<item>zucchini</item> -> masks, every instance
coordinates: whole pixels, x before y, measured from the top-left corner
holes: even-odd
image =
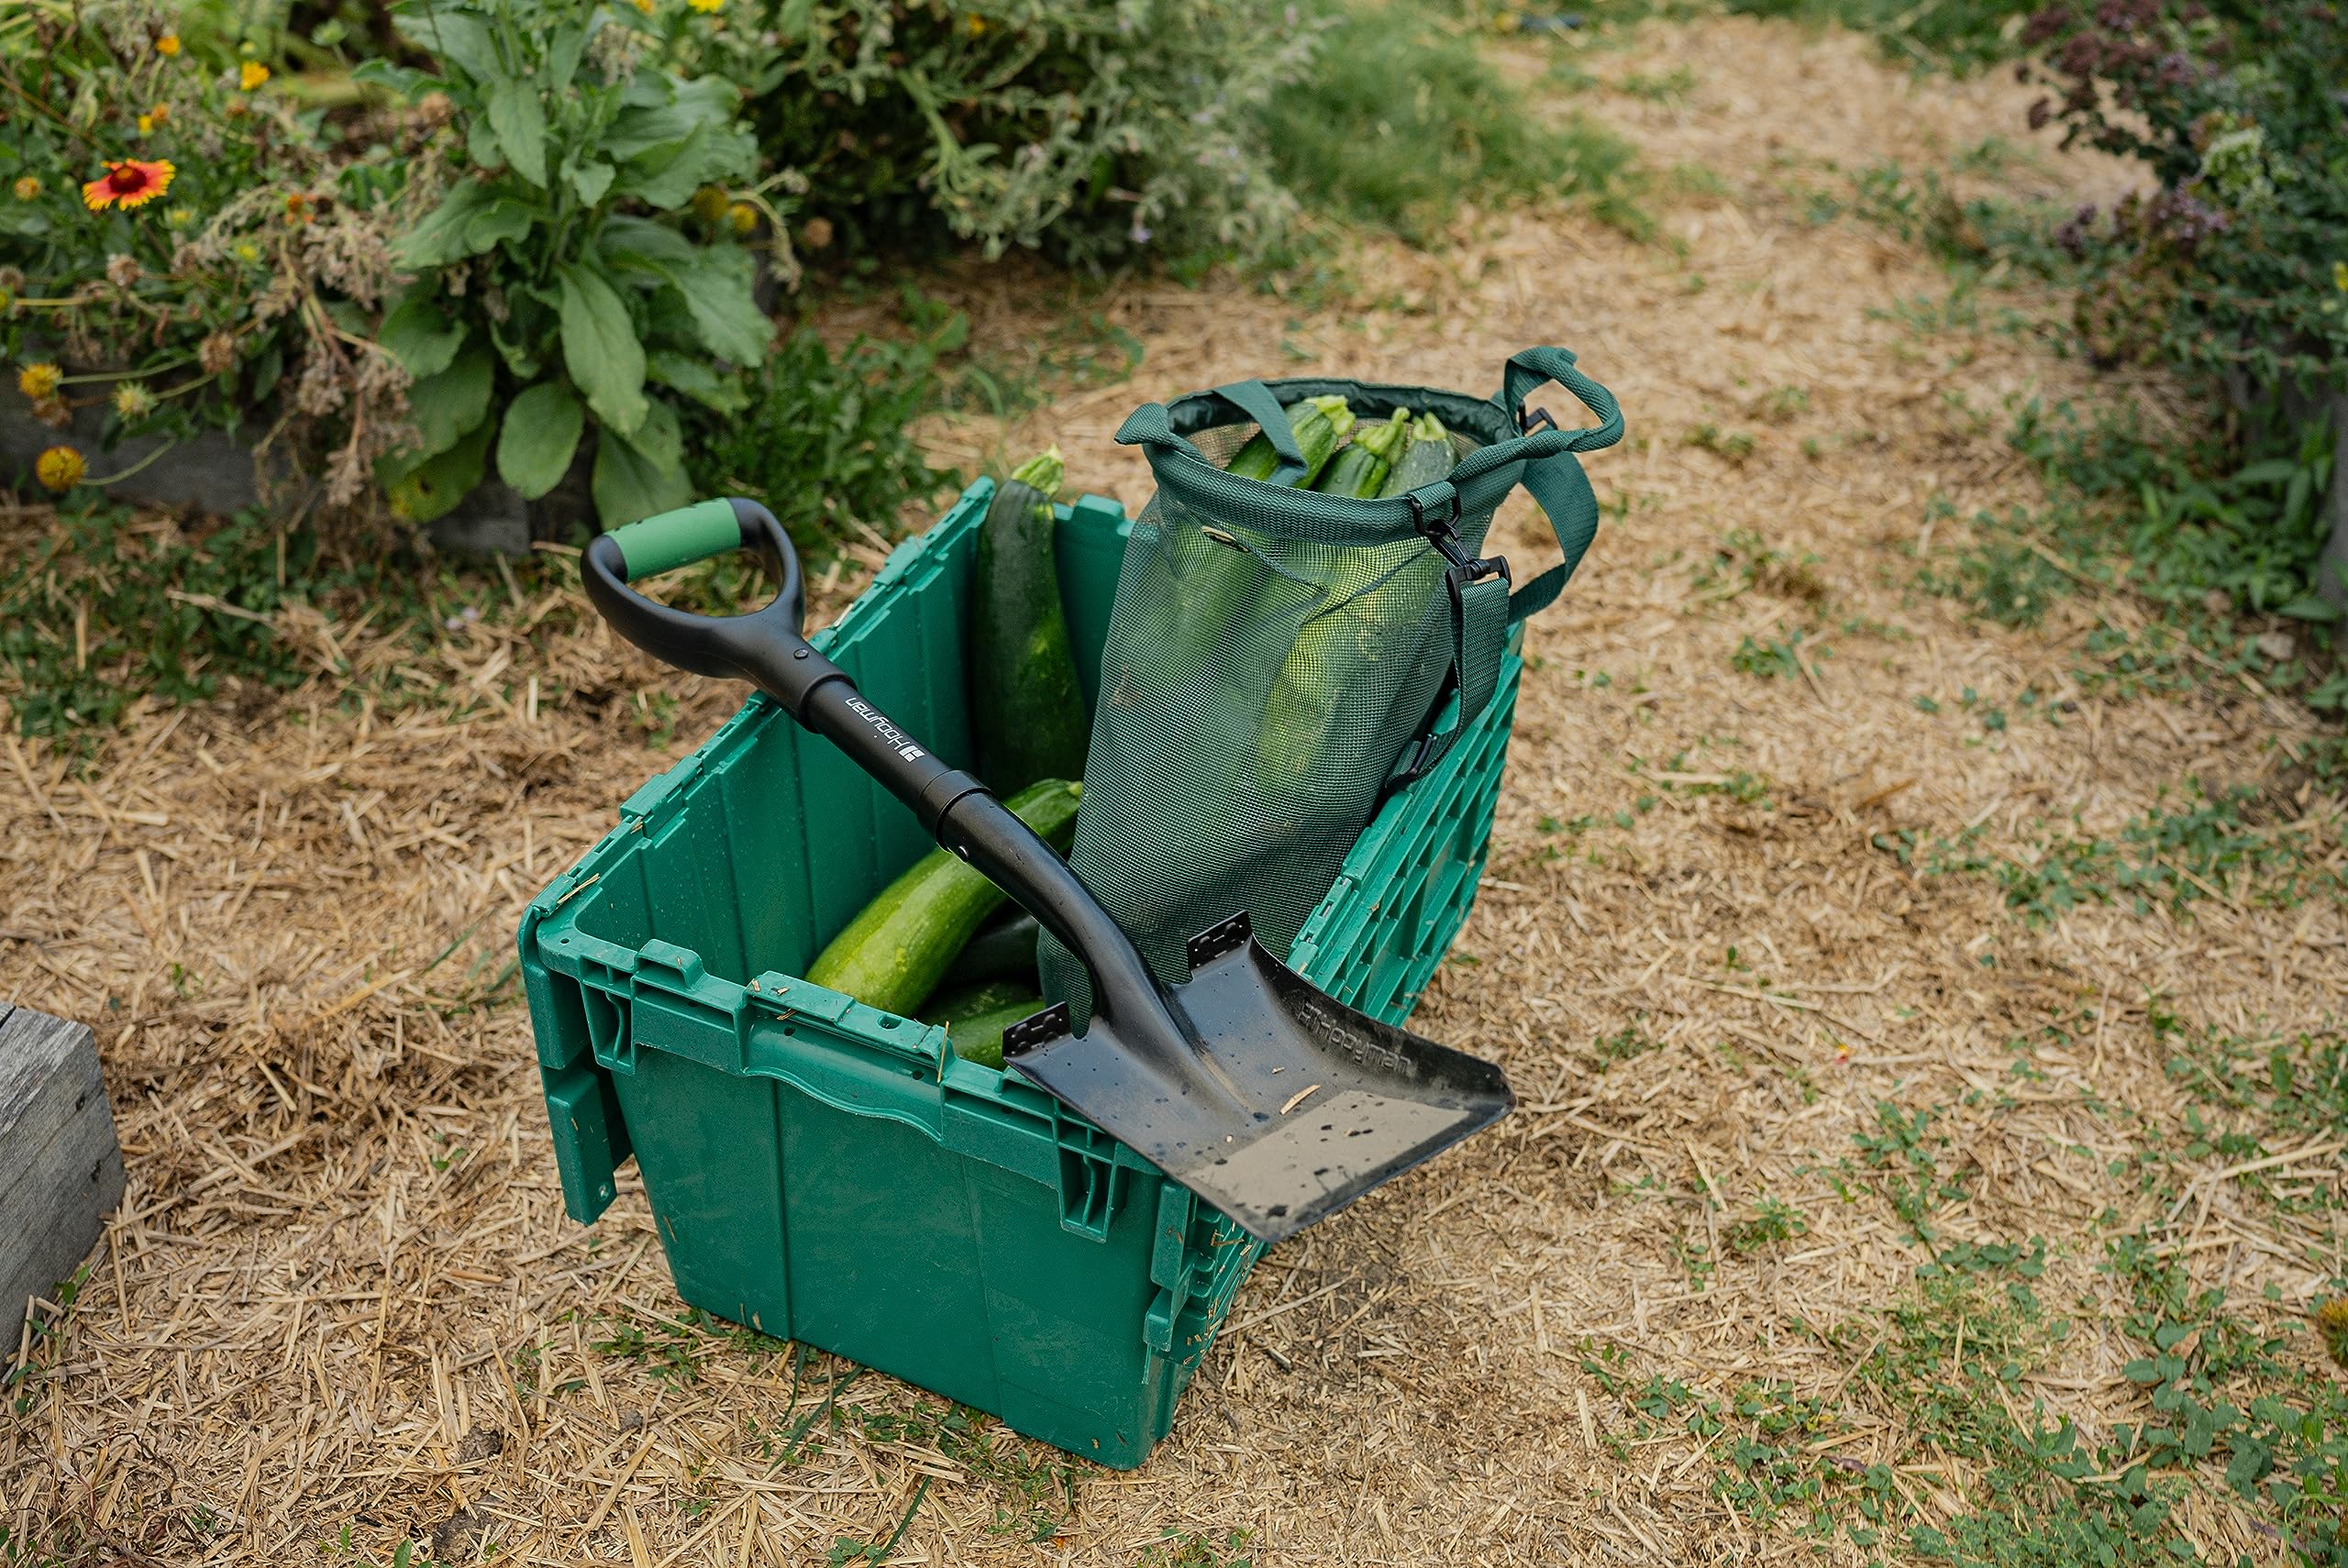
[[[1356,419],[1341,396],[1328,395],[1303,399],[1288,406],[1290,425],[1307,470],[1292,483],[1294,488],[1308,488],[1336,453],[1340,439],[1352,428]],[[1279,467],[1279,457],[1269,436],[1259,429],[1226,464],[1226,471],[1246,478],[1268,481]]]
[[[1069,637],[1055,557],[1053,499],[1064,480],[1065,463],[1057,447],[1018,467],[995,495],[978,535],[970,645],[971,711],[984,716],[976,740],[978,772],[992,790],[1007,797],[1041,779],[1080,777],[1086,762],[1089,727]]]
[[[1401,496],[1445,478],[1456,463],[1449,434],[1439,419],[1431,413],[1420,416],[1413,425],[1409,447],[1395,458],[1382,489],[1378,492],[1382,499]]]
[[[1389,421],[1357,429],[1351,443],[1339,452],[1311,487],[1315,491],[1357,499],[1377,499],[1391,468],[1392,460],[1408,442],[1411,417],[1407,410],[1398,409]]]
[[[966,943],[1007,896],[981,873],[942,847],[928,853],[880,893],[819,955],[806,975],[810,981],[885,1011],[907,1016],[929,996]],[[1040,836],[1064,853],[1072,838],[1081,786],[1056,779],[1036,783],[1003,802]]]
[[[1040,1010],[1047,1005],[1041,997],[1031,992],[1024,997],[947,1025],[948,1040],[956,1054],[969,1061],[1001,1070],[1004,1065],[1002,1040],[1008,1027]]]
[[[1032,982],[1036,977],[1038,926],[1033,916],[1014,908],[1005,911],[1012,918],[993,921],[977,933],[961,951],[940,981],[940,995],[1004,978]]]
[[[956,988],[941,987],[936,994],[920,1007],[922,1021],[950,1026],[1014,1004],[1035,994],[1037,988],[1032,979],[995,979],[980,984]]]

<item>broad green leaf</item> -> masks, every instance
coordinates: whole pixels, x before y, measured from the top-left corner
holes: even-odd
[[[2340,607],[2317,595],[2302,595],[2281,606],[2276,613],[2283,616],[2309,622],[2330,622],[2342,618],[2342,612]]]
[[[481,481],[496,422],[485,420],[454,447],[414,464],[388,458],[378,466],[378,475],[394,513],[414,522],[429,522],[446,513]]]
[[[505,412],[497,451],[497,469],[505,482],[526,499],[537,499],[554,487],[569,469],[583,428],[584,410],[576,396],[561,382],[548,381],[529,388],[514,400]]]
[[[570,184],[582,204],[592,207],[602,199],[612,184],[616,171],[612,164],[598,160],[591,160],[584,163],[569,167],[566,171]]]
[[[468,253],[478,254],[502,245],[511,245],[526,237],[543,210],[514,198],[502,196],[471,218],[465,230]]]
[[[556,30],[549,44],[542,79],[545,86],[559,93],[570,87],[577,72],[588,39],[588,29],[578,26],[566,26]]]
[[[494,43],[485,23],[446,4],[400,8],[393,22],[402,36],[429,55],[455,65],[475,82],[488,82],[503,74]]]
[[[383,86],[411,103],[432,88],[445,85],[440,79],[428,72],[377,58],[363,61],[351,69],[350,79],[353,83]]]
[[[605,426],[599,434],[591,483],[599,515],[606,530],[686,504],[691,498],[691,484],[681,464],[681,435],[675,414],[667,403],[653,401],[634,442]]]
[[[486,414],[494,379],[494,360],[488,345],[475,343],[442,372],[414,381],[409,390],[410,409],[419,436],[415,451],[425,456],[448,450],[481,424]]]
[[[623,193],[634,195],[657,208],[666,210],[683,205],[702,185],[726,182],[749,171],[757,156],[755,138],[746,130],[707,126],[696,129],[681,143],[654,149],[626,161],[618,185]]]
[[[387,312],[375,334],[376,339],[414,378],[422,379],[444,371],[456,357],[468,333],[462,322],[451,323],[436,301],[437,288],[431,282],[421,282],[407,288]]]
[[[608,264],[654,271],[665,279],[672,279],[676,270],[690,265],[701,248],[672,226],[632,216],[616,215],[607,219],[597,232],[596,247]]]
[[[540,347],[547,337],[553,313],[516,293],[508,296],[511,314],[506,323],[490,322],[487,327],[490,338],[515,379],[526,383],[537,380],[543,367]]]
[[[754,260],[748,249],[729,244],[700,248],[676,280],[703,342],[714,353],[738,366],[749,367],[763,363],[773,332],[773,325],[757,307],[753,294]]]
[[[666,348],[653,351],[648,358],[648,378],[682,393],[719,414],[733,414],[748,405],[748,395],[738,374],[722,375],[703,358]]]
[[[482,170],[494,171],[506,167],[509,158],[489,117],[483,114],[470,118],[466,125],[468,158],[473,165]]]
[[[491,205],[494,199],[491,187],[469,178],[455,184],[437,207],[392,247],[393,263],[404,270],[417,270],[443,265],[473,253],[467,246],[466,234],[471,222]]]
[[[739,92],[722,77],[712,75],[678,84],[646,72],[629,83],[626,105],[614,120],[602,143],[606,156],[626,161],[657,149],[679,147],[697,130],[720,128],[739,107]]]
[[[559,267],[560,334],[568,373],[603,425],[624,434],[635,431],[646,417],[644,349],[625,303],[600,274],[574,262]]]
[[[546,185],[546,127],[543,108],[533,84],[521,80],[510,78],[500,81],[491,92],[487,105],[487,116],[515,171],[535,186]]]

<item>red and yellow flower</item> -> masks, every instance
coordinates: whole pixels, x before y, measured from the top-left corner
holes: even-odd
[[[89,210],[94,213],[114,205],[132,210],[164,193],[175,175],[175,166],[168,160],[125,160],[106,162],[107,174],[84,183],[82,193]]]

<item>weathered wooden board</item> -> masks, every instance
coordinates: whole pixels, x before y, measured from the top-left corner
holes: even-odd
[[[15,1361],[28,1297],[53,1298],[58,1282],[71,1277],[100,1235],[104,1216],[120,1202],[125,1184],[123,1164],[91,1032],[86,1026],[0,1001],[0,1366]]]

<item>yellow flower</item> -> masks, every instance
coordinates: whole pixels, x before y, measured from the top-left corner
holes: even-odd
[[[655,9],[655,0],[633,0],[633,3],[639,11],[647,16],[651,16]]]
[[[709,14],[720,11],[724,8],[725,0],[687,0],[691,8],[699,13]]]
[[[969,34],[974,38],[982,36],[988,31],[989,24],[986,18],[974,13],[966,16],[966,28]]]
[[[748,204],[737,202],[728,208],[728,215],[733,227],[737,235],[747,236],[755,229],[758,220],[758,213]]]
[[[263,258],[263,251],[258,244],[249,238],[238,242],[232,248],[232,254],[246,264],[258,264]]]
[[[165,215],[165,223],[172,227],[183,227],[192,221],[194,215],[192,208],[183,205],[169,209]]]
[[[694,194],[691,204],[693,215],[705,222],[714,224],[725,216],[728,209],[729,198],[724,188],[713,185],[701,187]]]
[[[19,374],[17,381],[20,391],[28,399],[37,401],[50,396],[61,383],[61,372],[57,365],[48,362],[28,364]]]
[[[256,91],[270,79],[271,72],[268,67],[257,61],[246,61],[240,65],[238,79],[240,88],[247,93]]]
[[[155,121],[150,114],[140,114],[137,119],[137,129],[139,134],[144,135],[151,133]]]
[[[83,480],[86,470],[84,459],[75,448],[61,445],[50,447],[39,454],[35,466],[36,477],[42,485],[53,492],[62,493],[72,489]]]
[[[39,197],[42,189],[41,182],[36,177],[28,174],[20,177],[15,182],[13,189],[16,198],[20,202],[31,202]]]
[[[2348,293],[2348,261],[2335,261],[2333,272],[2333,281],[2337,291]]]
[[[155,397],[143,384],[136,381],[127,381],[117,385],[112,396],[113,406],[119,416],[127,420],[138,418],[151,412],[155,406]]]
[[[166,33],[156,39],[154,47],[157,52],[166,57],[175,57],[179,55],[182,48],[181,40],[177,33]]]

